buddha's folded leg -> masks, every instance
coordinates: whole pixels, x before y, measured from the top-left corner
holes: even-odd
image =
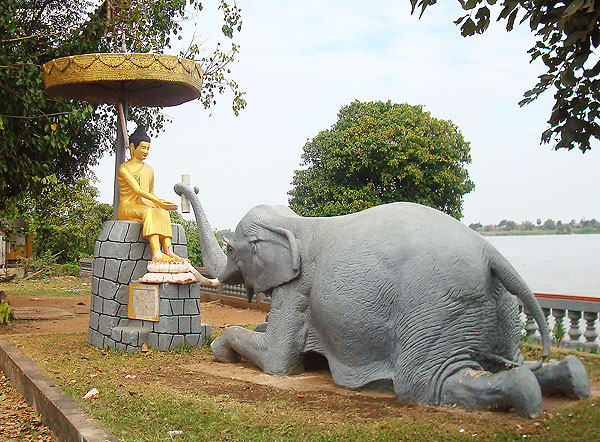
[[[161,237],[172,238],[172,230],[170,217],[168,211],[161,208],[156,208],[146,207],[142,216],[143,223],[142,236],[146,238],[152,235],[158,235]]]

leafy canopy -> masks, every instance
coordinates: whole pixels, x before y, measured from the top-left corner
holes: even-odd
[[[104,203],[99,203],[96,199],[98,195],[98,189],[91,185],[87,179],[81,179],[65,185],[61,184],[53,184],[46,187],[39,195],[29,195],[23,199],[18,215],[30,220],[29,231],[33,234],[34,254],[38,257],[51,256],[59,263],[77,263],[80,258],[93,256],[95,241],[105,221],[112,219],[112,207]]]
[[[125,46],[131,52],[161,52],[171,45],[171,38],[181,35],[181,22],[187,15],[186,0],[112,0],[103,2],[87,0],[1,0],[0,5],[0,123],[0,212],[9,217],[8,208],[29,193],[41,193],[46,187],[59,183],[68,183],[89,175],[89,166],[96,164],[103,153],[111,148],[116,135],[116,114],[114,106],[100,105],[53,98],[46,95],[42,75],[42,64],[54,58],[92,52],[112,52]],[[232,43],[232,49],[226,53],[218,47],[209,55],[199,60],[206,72],[201,100],[206,108],[215,103],[215,95],[230,89],[234,92],[233,108],[236,113],[245,106],[242,93],[238,89],[237,84],[228,78],[228,65],[236,56],[239,47]],[[148,127],[151,133],[163,128],[164,116],[156,109],[138,108],[132,109],[129,118]],[[220,5],[224,15],[223,33],[230,38],[241,29],[240,9],[221,0]],[[192,44],[185,54],[194,57],[199,54],[199,46]],[[202,5],[196,0],[192,0],[187,7],[200,12]]]
[[[295,171],[289,202],[292,209],[304,216],[328,216],[344,214],[362,210],[376,205],[398,201],[410,201],[433,207],[457,218],[461,218],[463,196],[474,188],[465,166],[471,162],[469,143],[465,141],[458,128],[451,122],[434,118],[420,106],[387,102],[365,102],[355,101],[339,110],[337,122],[328,130],[324,130],[305,144],[301,164],[307,168]]]
[[[528,51],[532,61],[541,58],[547,69],[546,73],[539,76],[538,84],[524,94],[524,99],[519,102],[520,106],[530,103],[550,88],[555,87],[555,101],[549,121],[549,128],[543,132],[541,139],[545,143],[555,142],[554,149],[566,148],[570,150],[577,146],[584,154],[591,146],[590,139],[600,139],[600,59],[594,51],[600,43],[600,0],[504,0],[499,3],[497,21],[506,21],[506,30],[511,32],[516,22],[528,22],[531,30],[537,37],[537,43]],[[496,0],[459,0],[464,10],[469,12],[454,22],[461,27],[461,35],[468,36],[485,32],[489,25]],[[438,0],[410,0],[413,14],[419,7],[422,15],[428,6],[435,4]]]

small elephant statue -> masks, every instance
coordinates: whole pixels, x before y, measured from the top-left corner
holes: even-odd
[[[534,417],[542,412],[542,394],[560,394],[580,398],[590,396],[587,373],[581,362],[573,356],[554,363],[524,362],[519,345],[521,334],[517,297],[533,315],[539,327],[543,344],[542,359],[549,355],[550,340],[545,317],[532,292],[510,263],[485,239],[461,223],[437,210],[413,203],[391,203],[348,215],[332,217],[300,217],[287,207],[260,205],[250,210],[238,224],[233,238],[228,241],[226,257],[219,246],[200,203],[189,185],[176,184],[175,192],[186,196],[193,205],[201,241],[203,261],[208,272],[223,283],[245,283],[249,302],[256,291],[269,294],[273,297],[265,332],[252,331],[238,326],[229,327],[210,345],[214,355],[220,362],[238,362],[242,356],[268,374],[283,375],[301,372],[306,355],[315,352],[326,358],[335,384],[351,389],[390,387],[398,400],[434,405],[455,405],[475,409],[515,409],[521,416]]]

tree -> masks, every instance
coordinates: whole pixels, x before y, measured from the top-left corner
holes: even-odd
[[[180,224],[183,226],[187,241],[188,258],[193,265],[197,267],[202,267],[201,247],[196,223],[192,220],[185,220],[180,213],[175,211],[169,212],[171,221],[173,223]]]
[[[361,210],[380,204],[398,201],[411,201],[427,205],[443,211],[457,218],[461,217],[462,202],[463,196],[474,188],[465,166],[470,163],[469,146],[456,126],[451,122],[434,118],[420,106],[387,102],[361,102],[357,100],[339,110],[337,122],[328,130],[324,130],[305,144],[301,164],[308,168],[295,170],[289,202],[293,210],[302,215],[313,216],[327,216],[344,214]]]
[[[553,230],[556,228],[556,224],[555,221],[551,219],[547,219],[542,225],[541,228],[544,230]]]
[[[534,229],[534,224],[530,221],[523,221],[520,226],[521,230],[528,231],[530,231]]]
[[[506,20],[506,30],[511,32],[516,22],[527,22],[537,38],[536,44],[527,52],[531,55],[531,61],[541,58],[547,69],[546,73],[540,75],[537,84],[525,94],[520,106],[530,103],[550,88],[556,88],[554,105],[548,122],[550,127],[542,133],[541,139],[543,143],[555,142],[554,149],[566,148],[570,150],[577,146],[584,154],[591,147],[590,138],[600,139],[600,61],[594,51],[600,43],[600,2],[596,0],[574,0],[568,1],[546,0],[526,1],[502,0],[496,21]],[[460,25],[462,36],[469,36],[485,32],[489,26],[492,14],[489,5],[494,5],[497,1],[483,0],[458,0],[467,14],[457,19],[454,24]],[[437,0],[410,0],[413,14],[419,7],[422,15],[428,6],[435,4]]]
[[[483,225],[479,222],[475,223],[473,223],[469,224],[469,228],[470,228],[475,231],[476,231],[483,228]]]
[[[180,22],[186,14],[186,0],[106,0],[99,6],[99,0],[1,0],[0,5],[0,97],[2,104],[0,115],[0,208],[8,218],[12,213],[6,213],[15,200],[29,193],[40,193],[44,188],[59,183],[68,183],[88,175],[89,169],[112,145],[115,138],[116,116],[114,107],[52,98],[46,95],[42,77],[42,64],[54,58],[92,52],[112,52],[115,44],[124,42],[131,52],[160,52],[169,47],[171,35],[181,33]],[[207,107],[215,102],[215,94],[222,93],[228,88],[234,89],[234,111],[238,112],[246,104],[236,84],[227,78],[227,64],[235,58],[238,48],[234,43],[230,52],[225,53],[218,47],[201,62],[206,72],[203,91],[203,104]],[[163,127],[164,117],[156,109],[131,109],[131,120],[145,123],[154,133]],[[224,13],[223,33],[229,37],[242,26],[238,9],[221,0],[221,7]],[[202,6],[197,0],[190,0],[190,7],[199,11]],[[188,52],[193,56],[198,54],[198,46],[192,44]]]
[[[76,263],[82,257],[89,257],[93,255],[95,241],[101,229],[104,222],[112,218],[112,207],[107,204],[97,202],[98,190],[85,178],[68,185],[57,184],[47,187],[41,194],[27,197],[27,206],[24,215],[31,220],[30,228],[34,238],[34,253],[38,256],[51,255],[56,257],[58,263]]]
[[[503,218],[498,225],[498,227],[505,231],[511,231],[515,229],[517,225],[515,221],[504,219]]]
[[[203,265],[201,251],[201,243],[200,243],[197,225],[194,220],[185,220],[180,213],[173,210],[170,214],[171,222],[179,224],[183,226],[187,241],[188,258],[192,264],[197,267],[202,267]],[[219,231],[215,230],[215,235],[220,246],[223,246],[222,236],[224,235],[220,232],[226,232],[233,233],[229,230]],[[227,238],[233,238],[232,234]]]

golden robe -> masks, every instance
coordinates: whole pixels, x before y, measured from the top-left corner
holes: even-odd
[[[118,176],[118,180],[120,200],[117,212],[117,220],[129,220],[143,223],[142,236],[146,238],[149,236],[157,234],[161,236],[171,238],[172,232],[170,217],[167,210],[157,207],[150,201],[143,201],[141,197],[137,194],[134,191],[121,176]],[[142,165],[135,173],[128,169],[142,189],[150,193],[154,193],[154,173],[152,168],[144,162]],[[124,164],[120,167],[126,167]]]

